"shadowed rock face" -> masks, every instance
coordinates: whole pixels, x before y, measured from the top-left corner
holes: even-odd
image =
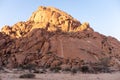
[[[100,63],[105,62],[102,64],[108,64],[107,67],[113,67],[116,69],[118,69],[120,65],[120,57],[119,53],[120,47],[120,42],[114,38],[105,36],[96,32],[91,28],[90,27],[88,23],[86,22],[82,24],[77,20],[72,17],[66,13],[55,8],[49,7],[39,7],[37,11],[34,12],[28,21],[24,22],[19,22],[12,26],[4,26],[1,31],[0,34],[0,66],[2,66],[10,68],[18,67],[22,65],[26,65],[31,64],[37,65],[39,67],[53,68],[58,67],[58,66],[62,68],[63,66],[68,67],[72,69],[77,68],[75,67],[80,68],[83,64],[88,63],[92,64],[96,63]]]

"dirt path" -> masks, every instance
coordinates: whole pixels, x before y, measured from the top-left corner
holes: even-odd
[[[113,73],[108,73],[94,74],[84,74],[80,73],[78,74],[74,74],[74,75],[69,73],[65,74],[66,73],[53,73],[39,74],[34,74],[37,76],[33,79],[21,79],[19,78],[20,74],[18,73],[19,74],[11,73],[1,73],[0,75],[1,79],[0,80],[120,80],[120,72],[117,72]]]

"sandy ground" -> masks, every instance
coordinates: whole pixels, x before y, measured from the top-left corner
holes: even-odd
[[[53,73],[39,74],[34,74],[36,75],[35,78],[31,79],[26,79],[28,78],[24,79],[20,79],[19,76],[22,74],[18,73],[0,73],[0,77],[1,79],[0,80],[120,80],[120,72],[115,72],[113,73],[107,73],[93,74],[85,74],[79,73],[72,75],[74,74],[68,73]]]

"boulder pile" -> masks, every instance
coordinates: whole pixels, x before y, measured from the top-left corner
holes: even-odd
[[[73,71],[73,72],[77,71],[88,72],[103,71],[120,70],[120,42],[116,39],[110,36],[106,36],[94,31],[87,22],[83,23],[82,23],[75,19],[70,15],[58,9],[51,7],[45,7],[41,6],[32,15],[26,22],[19,22],[15,24],[12,26],[7,26],[7,25],[3,27],[0,33],[0,65],[1,67],[12,68],[20,68],[18,67],[26,68],[30,68],[34,67],[47,69],[54,70]]]

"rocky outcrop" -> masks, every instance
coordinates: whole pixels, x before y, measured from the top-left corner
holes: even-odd
[[[26,34],[34,29],[39,28],[46,29],[48,31],[55,31],[60,30],[64,32],[74,32],[88,30],[92,30],[89,25],[90,24],[86,22],[82,24],[77,20],[73,18],[73,17],[66,13],[58,9],[50,7],[41,7],[43,6],[39,7],[37,11],[34,12],[28,21],[24,22],[19,22],[12,26],[13,27],[7,26],[7,25],[3,27],[1,31],[6,34],[12,37],[13,38],[18,38],[26,36]]]
[[[47,26],[44,28],[48,28],[48,31],[54,31],[58,28],[59,30],[59,28],[63,31],[68,32],[66,31],[71,31],[72,29],[70,28],[76,28],[82,24],[71,16],[66,13],[59,10],[55,8],[49,7],[39,7],[37,11],[33,13],[34,14],[30,17],[29,21],[34,21],[36,23],[42,23],[50,25],[50,26],[47,27]]]
[[[65,70],[69,70],[74,71],[83,69],[86,73],[86,69],[93,72],[94,70],[98,70],[101,71],[101,67],[111,67],[115,69],[119,69],[120,63],[120,57],[119,53],[120,47],[120,42],[114,38],[109,36],[109,37],[103,35],[99,33],[94,31],[89,25],[90,24],[86,22],[82,24],[78,21],[66,13],[55,8],[47,7],[39,7],[39,9],[35,12],[33,14],[28,21],[24,22],[19,22],[10,27],[11,26],[4,26],[1,31],[0,34],[0,66],[6,67],[9,68],[14,68],[22,66],[34,65],[38,67],[45,68],[49,68],[52,70],[60,69],[64,71]],[[96,65],[96,64],[100,66],[96,66]]]

